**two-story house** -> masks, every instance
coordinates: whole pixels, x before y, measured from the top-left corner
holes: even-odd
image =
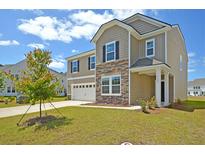
[[[188,59],[184,39],[181,31],[178,25],[172,25],[149,17],[138,13],[122,21],[115,19],[110,21],[100,26],[98,30],[91,41],[95,44],[95,49],[67,58],[68,64],[68,95],[71,95],[72,100],[85,100],[94,101],[98,103],[129,104],[130,105],[134,104],[140,99],[146,99],[155,96],[157,101],[158,106],[166,106],[177,99],[185,100],[187,97],[187,65]]]
[[[189,81],[188,84],[188,96],[205,96],[205,78],[199,78],[201,79],[196,79],[192,81]]]
[[[18,79],[22,76],[22,72],[27,69],[26,59],[25,61],[25,59],[15,64],[8,65],[4,65],[0,66],[0,71],[3,71],[11,74],[11,75],[17,79]],[[67,85],[66,74],[64,73],[60,73],[54,70],[49,68],[50,72],[58,79],[60,83],[60,87],[56,89],[56,93],[60,96],[65,96],[67,93]],[[15,96],[19,95],[15,87],[15,85],[10,79],[6,79],[5,84],[5,90],[4,88],[1,92],[0,90],[0,96]],[[61,88],[62,87],[64,88]]]

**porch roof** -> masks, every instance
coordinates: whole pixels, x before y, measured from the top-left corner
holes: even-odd
[[[154,58],[150,58],[146,57],[145,58],[141,58],[136,60],[136,61],[132,66],[131,64],[131,68],[141,67],[148,66],[157,65],[161,64],[165,64],[165,63]]]
[[[144,72],[145,74],[148,73],[154,73],[156,68],[160,68],[159,67],[163,69],[161,70],[169,70],[170,68],[171,67],[167,64],[156,59],[152,58],[143,58],[136,60],[136,61],[130,68],[131,72]]]

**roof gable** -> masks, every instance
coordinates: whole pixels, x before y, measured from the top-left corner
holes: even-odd
[[[128,30],[129,31],[135,36],[138,37],[140,37],[140,33],[135,29],[131,26],[119,20],[115,19],[113,20],[112,20],[100,26],[100,27],[94,36],[91,40],[91,42],[94,42],[95,43],[105,30],[116,25]]]
[[[134,14],[134,15],[127,18],[123,20],[123,22],[128,23],[128,24],[132,22],[137,20],[141,20],[153,25],[154,25],[160,28],[167,26],[169,26],[170,28],[171,25],[165,22],[158,20],[154,18],[152,18],[148,16],[138,13],[136,14]]]

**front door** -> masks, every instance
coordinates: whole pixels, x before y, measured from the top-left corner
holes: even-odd
[[[161,81],[161,100],[162,106],[164,104],[165,100],[165,85],[164,81]]]

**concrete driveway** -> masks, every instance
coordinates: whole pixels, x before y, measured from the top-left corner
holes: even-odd
[[[11,107],[5,108],[0,108],[0,118],[4,117],[8,117],[18,115],[24,114],[29,107],[31,105],[26,105],[24,106]],[[63,101],[61,102],[53,102],[52,104],[57,108],[65,107],[70,106],[80,106],[82,104],[92,103],[93,102],[81,101]],[[34,104],[36,105],[32,105],[29,111],[28,112],[28,113],[39,112],[39,104]],[[55,108],[49,103],[45,103],[45,106],[46,110],[50,110]],[[42,104],[42,110],[44,110],[44,106]]]

